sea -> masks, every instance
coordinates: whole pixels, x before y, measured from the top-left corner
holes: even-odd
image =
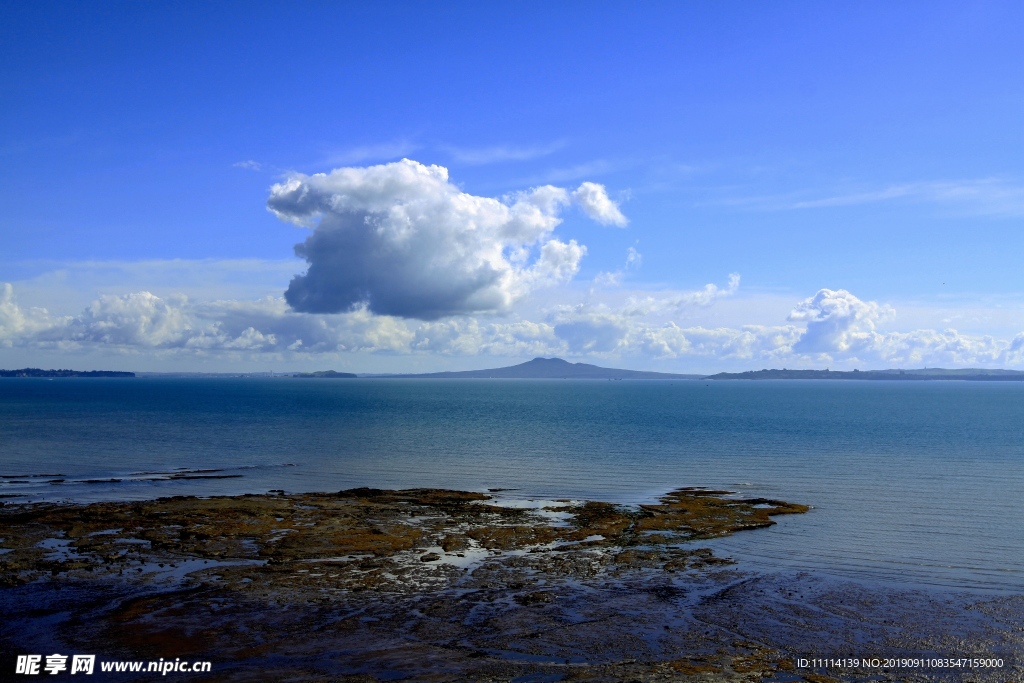
[[[708,542],[715,551],[757,571],[805,572],[887,584],[999,593],[1024,591],[1024,383],[940,381],[673,381],[224,378],[46,379],[0,379],[0,502],[136,500],[178,495],[208,496],[245,493],[334,491],[356,487],[397,488],[429,487],[489,491],[502,500],[594,499],[626,504],[651,502],[673,488],[696,486],[811,505],[809,514],[777,517],[778,525]]]

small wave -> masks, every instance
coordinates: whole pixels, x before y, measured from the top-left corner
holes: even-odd
[[[68,476],[62,473],[39,473],[37,474],[4,475],[0,475],[0,483],[10,480],[18,480],[34,478],[61,477]],[[24,483],[19,481],[18,483]]]
[[[180,467],[169,470],[144,471],[134,472],[133,471],[132,476],[157,475],[166,475],[173,476],[177,474],[208,473],[222,472],[225,470],[221,468],[208,468],[204,469]]]
[[[267,464],[251,465],[239,466],[231,469],[237,469],[241,470],[248,469],[267,469],[281,467],[295,467],[298,465],[294,463],[275,463],[273,464]]]

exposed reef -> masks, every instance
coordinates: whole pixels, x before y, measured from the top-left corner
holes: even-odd
[[[656,504],[624,506],[592,501],[511,501],[480,493],[424,489],[393,491],[362,488],[330,494],[274,494],[211,498],[177,497],[145,502],[13,505],[0,508],[0,649],[6,652],[96,652],[109,659],[151,660],[178,657],[213,661],[216,681],[297,680],[666,681],[835,680],[818,671],[795,669],[796,645],[764,635],[768,621],[790,619],[807,607],[779,604],[763,612],[765,580],[740,573],[730,561],[690,542],[773,525],[772,515],[807,512],[807,507],[775,500],[732,498],[728,492],[689,488],[669,492]],[[843,602],[861,631],[854,632],[819,615],[807,617],[837,643],[862,637],[866,626],[854,595]],[[904,648],[917,647],[902,634]],[[746,607],[739,595],[754,596]],[[816,586],[823,595],[836,588]]]
[[[609,566],[636,564],[642,556],[646,566],[673,569],[715,561],[707,551],[690,551],[678,547],[679,543],[772,525],[772,515],[806,512],[806,507],[774,500],[721,498],[725,492],[688,488],[670,492],[658,504],[629,507],[591,501],[553,501],[536,508],[502,506],[487,494],[427,489],[392,491],[363,488],[331,494],[261,495],[207,498],[177,497],[145,502],[98,503],[87,505],[38,504],[0,509],[4,553],[0,557],[0,582],[7,587],[37,580],[45,575],[79,577],[81,573],[131,571],[160,559],[164,564],[196,561],[243,562],[246,569],[217,569],[222,583],[238,572],[248,578],[246,590],[290,588],[310,564],[333,568],[333,577],[320,581],[325,589],[407,592],[448,585],[470,565],[511,552],[529,551],[549,571],[568,557],[588,556],[588,563]]]

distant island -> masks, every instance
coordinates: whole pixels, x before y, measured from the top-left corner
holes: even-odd
[[[44,370],[37,368],[26,368],[15,370],[0,370],[0,377],[13,378],[56,378],[79,377],[95,378],[98,377],[131,378],[135,377],[135,373],[131,372],[113,371],[78,371],[67,369],[54,370],[56,369]]]
[[[998,369],[993,370],[972,368],[962,369],[952,369],[930,368],[906,370],[894,369],[871,371],[849,371],[811,370],[791,370],[766,369],[736,373],[718,373],[704,378],[711,380],[756,380],[789,379],[814,380],[819,379],[842,380],[949,380],[972,381],[1024,381],[1024,372]]]
[[[440,372],[419,374],[388,375],[393,378],[492,379],[588,379],[611,380],[642,379],[701,379],[705,375],[693,374],[678,374],[605,368],[583,363],[571,363],[559,358],[537,358],[524,363],[502,368],[467,371]]]
[[[326,371],[317,371],[309,373],[296,373],[291,376],[298,378],[320,378],[335,379],[356,378],[357,374],[338,372],[331,370]]]

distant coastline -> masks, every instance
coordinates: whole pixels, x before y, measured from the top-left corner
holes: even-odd
[[[11,378],[61,378],[76,377],[95,378],[99,377],[108,378],[133,378],[137,375],[133,372],[96,370],[90,371],[79,371],[67,369],[55,369],[45,370],[37,368],[25,368],[16,370],[0,370],[0,377]]]
[[[911,381],[934,380],[987,381],[1024,381],[1024,372],[1005,370],[969,369],[955,370],[931,368],[913,370],[849,371],[768,369],[738,373],[720,373],[703,378],[710,380],[773,380],[777,379],[796,380],[868,380]]]
[[[608,368],[582,363],[571,363],[559,358],[537,358],[517,365],[482,370],[381,374],[341,372],[330,370],[307,372],[245,372],[223,373],[185,372],[133,372],[98,370],[87,371],[28,368],[13,370],[0,370],[0,378],[134,377],[151,378],[244,378],[361,379],[581,379],[604,380],[876,380],[899,381],[1024,381],[1024,371],[976,368],[945,369],[939,368],[833,371],[829,369],[768,369],[710,374],[683,374]]]

